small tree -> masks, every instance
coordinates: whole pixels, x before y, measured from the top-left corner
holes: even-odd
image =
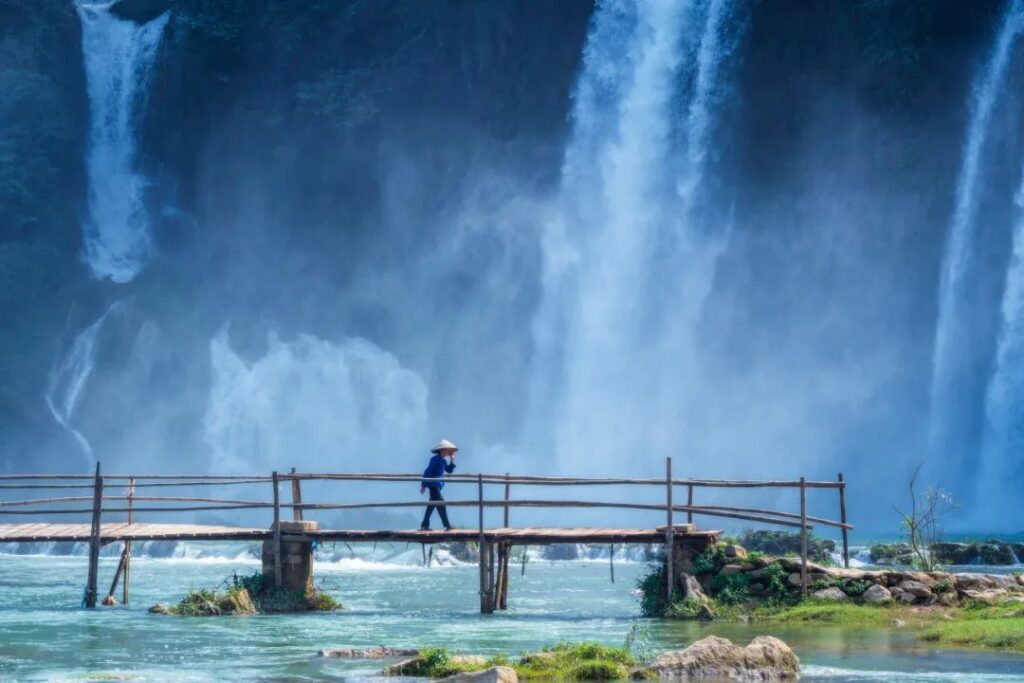
[[[921,471],[925,463],[921,461],[912,471],[909,478],[910,510],[906,512],[894,506],[900,517],[912,554],[919,569],[926,571],[935,571],[937,564],[931,552],[931,547],[941,541],[943,531],[940,523],[943,517],[960,507],[949,493],[935,487],[929,487],[921,493],[918,482]]]

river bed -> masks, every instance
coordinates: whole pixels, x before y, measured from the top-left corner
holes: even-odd
[[[131,605],[89,610],[79,608],[87,565],[81,556],[0,555],[0,678],[34,681],[95,680],[196,681],[373,680],[383,664],[318,658],[321,647],[445,645],[455,652],[517,654],[566,640],[592,640],[619,646],[632,636],[636,647],[651,652],[682,647],[711,632],[744,643],[761,632],[780,636],[794,648],[805,666],[803,680],[839,682],[877,681],[974,683],[1024,681],[1024,655],[936,650],[900,628],[867,630],[836,627],[787,627],[720,623],[702,624],[638,619],[638,600],[633,588],[644,564],[616,562],[614,584],[607,561],[529,562],[524,576],[517,566],[511,578],[510,611],[489,616],[478,615],[477,572],[475,565],[423,566],[349,558],[316,564],[317,583],[344,602],[347,610],[339,613],[210,618],[184,618],[149,615],[146,609],[156,601],[175,602],[190,588],[216,587],[233,574],[257,571],[258,564],[243,553],[234,558],[134,558]],[[116,560],[101,560],[100,587],[109,586]]]

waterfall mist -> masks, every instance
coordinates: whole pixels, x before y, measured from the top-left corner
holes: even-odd
[[[208,3],[191,0],[75,1],[63,27],[82,129],[54,162],[72,168],[56,193],[68,227],[4,232],[0,255],[0,308],[15,320],[0,350],[11,362],[0,368],[0,470],[83,469],[95,458],[109,471],[420,470],[427,448],[443,436],[460,444],[459,471],[661,476],[668,455],[680,477],[848,479],[850,515],[860,529],[894,531],[909,469],[927,457],[926,480],[952,490],[976,529],[1011,523],[973,494],[991,484],[1005,507],[1019,488],[1021,210],[1013,201],[1024,165],[1020,120],[1022,0],[981,3],[746,3],[733,0],[566,0],[562,2]],[[588,510],[581,525],[624,519]],[[391,487],[387,496],[407,501],[417,490]]]

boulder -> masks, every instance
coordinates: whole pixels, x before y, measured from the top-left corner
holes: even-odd
[[[848,599],[848,597],[842,590],[837,587],[831,587],[816,591],[811,594],[811,598],[818,600],[829,601],[844,601]]]
[[[1024,587],[1024,574],[1023,574],[1015,576],[1018,583],[1021,587]]]
[[[383,669],[383,675],[391,676],[416,675],[426,665],[427,661],[425,657],[415,656],[387,666]]]
[[[481,671],[461,673],[441,679],[443,681],[474,683],[518,683],[518,678],[514,669],[507,666],[496,666]]]
[[[370,648],[329,648],[321,649],[318,653],[320,657],[351,659],[378,659],[394,657],[413,657],[418,656],[419,651],[413,648],[368,647]]]
[[[800,572],[801,568],[801,563],[800,558],[782,557],[777,560],[780,565],[789,572]],[[828,568],[820,564],[810,561],[806,564],[808,573],[816,573],[824,575],[828,573]]]
[[[943,564],[965,565],[970,564],[978,557],[978,548],[972,544],[960,543],[937,543],[930,546],[930,551],[934,559]]]
[[[961,595],[966,599],[984,603],[990,605],[995,605],[1000,603],[1007,599],[1008,593],[1005,589],[995,588],[978,590],[968,589],[960,591]]]
[[[832,580],[826,573],[813,573],[809,572],[807,582],[809,587],[821,582],[827,584],[831,584]],[[794,587],[801,587],[801,575],[798,571],[789,575],[788,580],[789,584]]]
[[[921,599],[925,599],[929,598],[933,595],[933,591],[926,585],[918,581],[910,580],[904,580],[898,584],[898,588],[904,592],[911,594],[917,598]]]
[[[908,604],[912,604],[917,600],[917,596],[902,589],[897,586],[891,588],[891,594],[895,600]]]
[[[997,540],[989,540],[979,546],[979,555],[982,563],[986,565],[1003,566],[1015,564],[1016,558],[1011,547],[1007,544]]]
[[[699,620],[711,620],[716,616],[710,600],[703,590],[699,581],[692,575],[685,573],[679,573],[677,580],[677,584],[683,596],[683,603],[692,602],[694,609],[682,609],[682,613],[692,616],[694,613]],[[675,616],[682,616],[681,613]]]
[[[799,660],[795,654],[782,640],[769,636],[759,636],[745,647],[739,647],[728,640],[717,636],[708,636],[683,650],[666,652],[658,656],[649,666],[634,672],[634,678],[656,677],[666,679],[689,680],[711,679],[724,680],[779,680],[796,679],[799,675]]]
[[[747,550],[739,545],[733,544],[729,544],[725,546],[723,550],[725,557],[731,560],[736,559],[746,559],[748,556]]]
[[[877,604],[889,602],[893,599],[892,593],[888,589],[880,585],[876,584],[869,587],[865,592],[862,597],[865,602],[871,604]]]
[[[149,613],[154,614],[161,614],[166,615],[171,614],[170,609],[168,605],[164,603],[156,603],[148,609]]]
[[[217,606],[221,613],[232,614],[254,614],[258,613],[247,589],[243,588],[226,595],[217,602]]]
[[[826,568],[825,572],[830,578],[837,579],[855,581],[865,580],[867,574],[864,570],[841,568]]]
[[[723,566],[719,573],[725,575],[736,574],[744,572],[744,566],[737,564],[728,564]]]
[[[963,574],[955,574],[950,576],[955,580],[955,586],[958,591],[971,590],[984,590],[998,588],[1006,590],[1015,589],[1018,585],[1015,577],[1011,575],[1000,575],[986,574],[967,573]]]
[[[907,571],[902,573],[904,580],[908,580],[920,583],[929,588],[932,588],[937,581],[931,573],[916,571]]]

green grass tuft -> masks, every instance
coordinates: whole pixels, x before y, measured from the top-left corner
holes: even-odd
[[[921,640],[946,645],[1011,650],[1024,653],[1024,617],[983,618],[969,619],[934,625],[920,634]]]

